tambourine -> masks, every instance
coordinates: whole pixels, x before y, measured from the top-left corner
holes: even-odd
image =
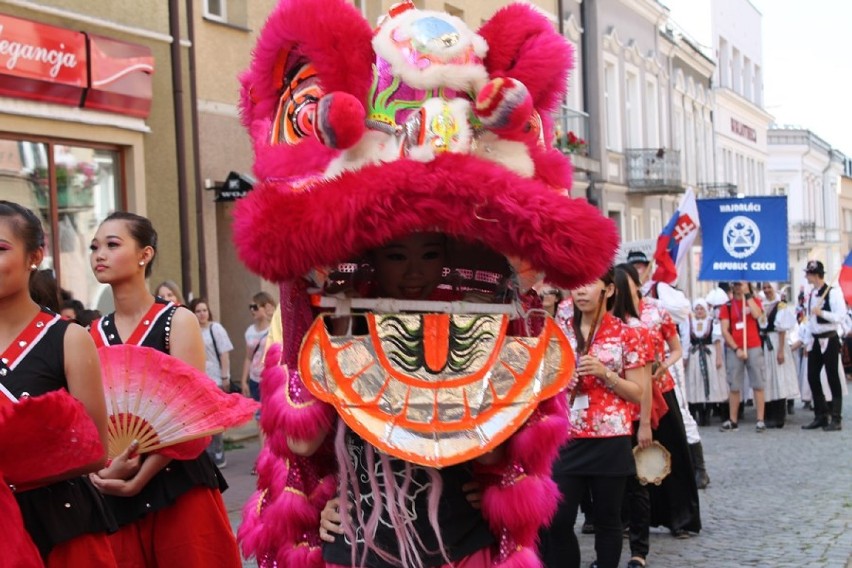
[[[642,486],[651,483],[659,486],[665,478],[671,473],[671,454],[663,445],[655,440],[649,447],[641,450],[639,446],[634,447],[633,451],[637,472],[637,477]]]

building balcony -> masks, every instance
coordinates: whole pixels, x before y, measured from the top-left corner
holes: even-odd
[[[720,198],[737,197],[738,193],[738,187],[736,184],[723,182],[714,182],[710,183],[698,183],[698,193],[697,197],[702,198]]]
[[[581,171],[595,173],[600,172],[600,165],[598,161],[589,157],[588,137],[589,133],[589,114],[563,106],[560,112],[554,115],[554,137],[553,146],[569,156],[576,172]]]
[[[631,192],[650,195],[657,194],[669,194],[682,193],[684,189],[681,179],[681,168],[680,151],[662,148],[655,148],[651,149],[626,149],[624,154],[627,186]]]
[[[789,243],[792,245],[802,245],[816,242],[816,223],[811,221],[805,221],[794,223],[790,226],[789,237]]]

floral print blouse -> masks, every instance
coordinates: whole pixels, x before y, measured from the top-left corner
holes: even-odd
[[[641,304],[641,310],[640,317],[642,322],[649,330],[648,350],[651,361],[658,360],[661,364],[666,358],[666,353],[668,349],[667,341],[673,336],[678,336],[677,326],[667,311],[665,310],[653,299],[643,298]],[[668,369],[663,376],[657,379],[660,390],[664,393],[674,389],[675,383]]]
[[[571,412],[571,433],[574,438],[600,438],[632,435],[632,409],[630,403],[608,388],[604,380],[591,375],[579,377]],[[626,370],[643,366],[645,362],[643,355],[644,351],[638,330],[629,326],[607,312],[602,319],[600,325],[593,338],[588,354],[596,358],[610,370],[624,378]],[[566,325],[565,331],[575,351],[577,343],[572,325]],[[588,397],[586,407],[584,395]]]

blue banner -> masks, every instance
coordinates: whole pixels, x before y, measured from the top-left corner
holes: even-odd
[[[785,281],[789,278],[788,269],[787,197],[755,197],[697,200],[702,236],[702,262],[699,279],[715,281]]]

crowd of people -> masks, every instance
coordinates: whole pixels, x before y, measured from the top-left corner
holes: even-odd
[[[203,297],[186,301],[173,281],[147,288],[159,247],[157,233],[147,217],[115,211],[99,225],[89,246],[94,278],[111,289],[116,309],[102,316],[38,287],[45,248],[43,229],[34,213],[14,203],[0,203],[0,383],[16,398],[64,389],[79,400],[104,439],[108,421],[96,348],[116,351],[125,343],[169,354],[206,374],[218,387],[262,401],[262,447],[256,462],[257,490],[247,503],[235,538],[220,494],[226,489],[224,440],[217,436],[192,459],[173,459],[161,451],[139,455],[134,443],[115,455],[14,490],[24,526],[38,553],[14,556],[20,566],[166,567],[241,566],[239,547],[261,567],[581,568],[575,524],[581,509],[595,541],[593,568],[617,568],[627,534],[630,568],[643,568],[652,557],[650,527],[665,527],[675,539],[689,538],[702,530],[699,491],[710,483],[699,430],[720,412],[723,432],[738,431],[744,399],[755,405],[757,431],[783,426],[789,399],[810,397],[816,417],[806,429],[841,429],[840,326],[847,313],[838,290],[824,282],[824,265],[812,260],[805,269],[813,289],[805,299],[802,322],[774,286],[738,282],[691,303],[671,285],[652,281],[648,257],[632,250],[624,263],[609,267],[620,240],[614,224],[591,205],[566,195],[571,169],[563,154],[551,147],[552,117],[563,97],[573,53],[546,17],[525,3],[506,6],[474,33],[459,18],[399,3],[373,28],[351,3],[340,0],[283,0],[264,27],[249,70],[241,75],[242,116],[256,147],[258,184],[235,208],[234,245],[248,268],[279,285],[280,303],[263,291],[251,297],[242,366],[230,358],[235,346]],[[637,454],[662,447],[669,471],[649,485],[637,469]],[[791,371],[807,355],[805,383]]]

